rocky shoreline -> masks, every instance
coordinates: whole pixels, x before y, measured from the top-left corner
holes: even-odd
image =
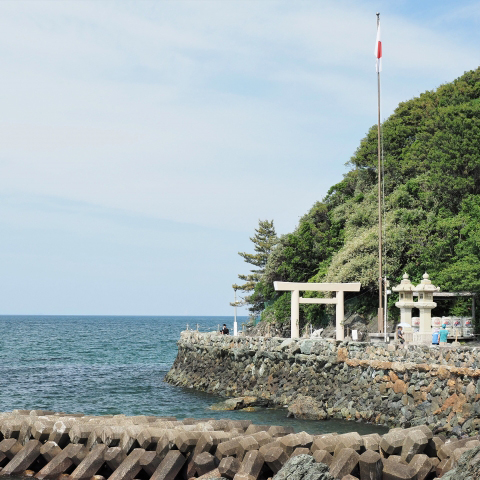
[[[183,419],[116,415],[94,416],[33,410],[0,413],[0,476],[22,475],[42,480],[171,480],[210,479],[251,480],[312,479],[375,480],[421,480],[441,477],[467,479],[464,473],[480,471],[480,437],[468,437],[461,439],[448,439],[442,435],[435,435],[425,425],[403,429],[394,429],[382,436],[376,433],[361,436],[357,433],[311,435],[305,432],[294,433],[290,427],[254,425],[248,420]]]
[[[166,381],[172,384],[235,397],[256,397],[261,404],[288,407],[289,414],[300,418],[321,419],[335,418],[368,422],[403,428],[425,424],[435,433],[460,436],[475,434],[480,426],[480,349],[461,346],[457,348],[416,346],[403,347],[391,344],[374,344],[355,342],[337,344],[323,339],[293,339],[258,337],[235,337],[186,331],[182,333],[178,345],[178,355],[170,371],[166,376]]]

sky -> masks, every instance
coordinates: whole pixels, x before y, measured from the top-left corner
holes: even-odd
[[[237,253],[254,251],[250,239],[260,220],[273,220],[279,235],[293,231],[302,216],[348,171],[347,163],[377,117],[377,84],[375,65],[376,12],[380,12],[383,48],[382,91],[382,119],[389,117],[399,103],[446,83],[479,65],[480,31],[480,1],[394,1],[144,0],[0,0],[0,314],[93,315],[233,315],[233,283],[251,268]]]

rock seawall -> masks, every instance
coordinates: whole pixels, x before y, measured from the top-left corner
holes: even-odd
[[[468,347],[442,347],[410,346],[406,348],[394,345],[353,342],[338,344],[324,339],[296,339],[222,336],[214,333],[205,334],[193,331],[182,332],[178,345],[178,355],[170,371],[166,376],[166,381],[172,384],[230,396],[255,396],[271,406],[288,406],[291,414],[301,417],[322,419],[339,418],[384,424],[393,427],[407,427],[426,424],[435,432],[460,435],[477,433],[480,423],[480,349]]]

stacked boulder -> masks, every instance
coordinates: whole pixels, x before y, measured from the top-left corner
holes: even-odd
[[[162,418],[151,416],[93,416],[33,410],[0,414],[0,476],[15,475],[33,476],[38,479],[109,480],[176,480],[224,478],[234,480],[258,480],[296,478],[353,479],[420,480],[440,477],[466,460],[462,455],[480,446],[478,437],[450,440],[440,436],[434,436],[427,426],[390,430],[386,435],[372,434],[362,436],[355,432],[340,434],[311,435],[305,432],[295,433],[290,427],[253,425],[249,420],[209,419],[188,419]]]
[[[290,415],[300,418],[321,420],[328,419],[344,419],[404,428],[425,424],[437,434],[461,436],[474,434],[480,431],[480,349],[464,346],[431,348],[424,345],[410,345],[406,348],[393,344],[371,344],[356,342],[337,343],[315,338],[294,339],[216,335],[188,331],[182,333],[178,345],[177,359],[164,379],[171,384],[231,397],[257,397],[259,404],[280,407],[287,406]]]

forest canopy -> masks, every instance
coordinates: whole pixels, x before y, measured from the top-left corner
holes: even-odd
[[[392,286],[398,284],[405,271],[415,283],[419,283],[424,272],[428,272],[433,283],[444,291],[457,292],[461,291],[480,292],[480,119],[480,69],[476,69],[433,91],[428,91],[413,99],[399,104],[395,111],[382,125],[384,162],[385,216],[385,242],[387,274]],[[376,311],[378,294],[377,126],[373,125],[348,163],[351,168],[341,182],[331,187],[324,199],[316,203],[301,219],[295,231],[280,237],[269,254],[262,276],[256,284],[251,297],[264,299],[268,308],[263,312],[280,321],[288,320],[290,313],[289,294],[273,291],[273,281],[316,282],[361,282],[362,290],[357,299],[351,298],[357,311],[372,314]],[[305,306],[302,310],[303,320],[317,325],[322,322],[321,307]],[[456,314],[468,314],[468,302],[459,302]]]

